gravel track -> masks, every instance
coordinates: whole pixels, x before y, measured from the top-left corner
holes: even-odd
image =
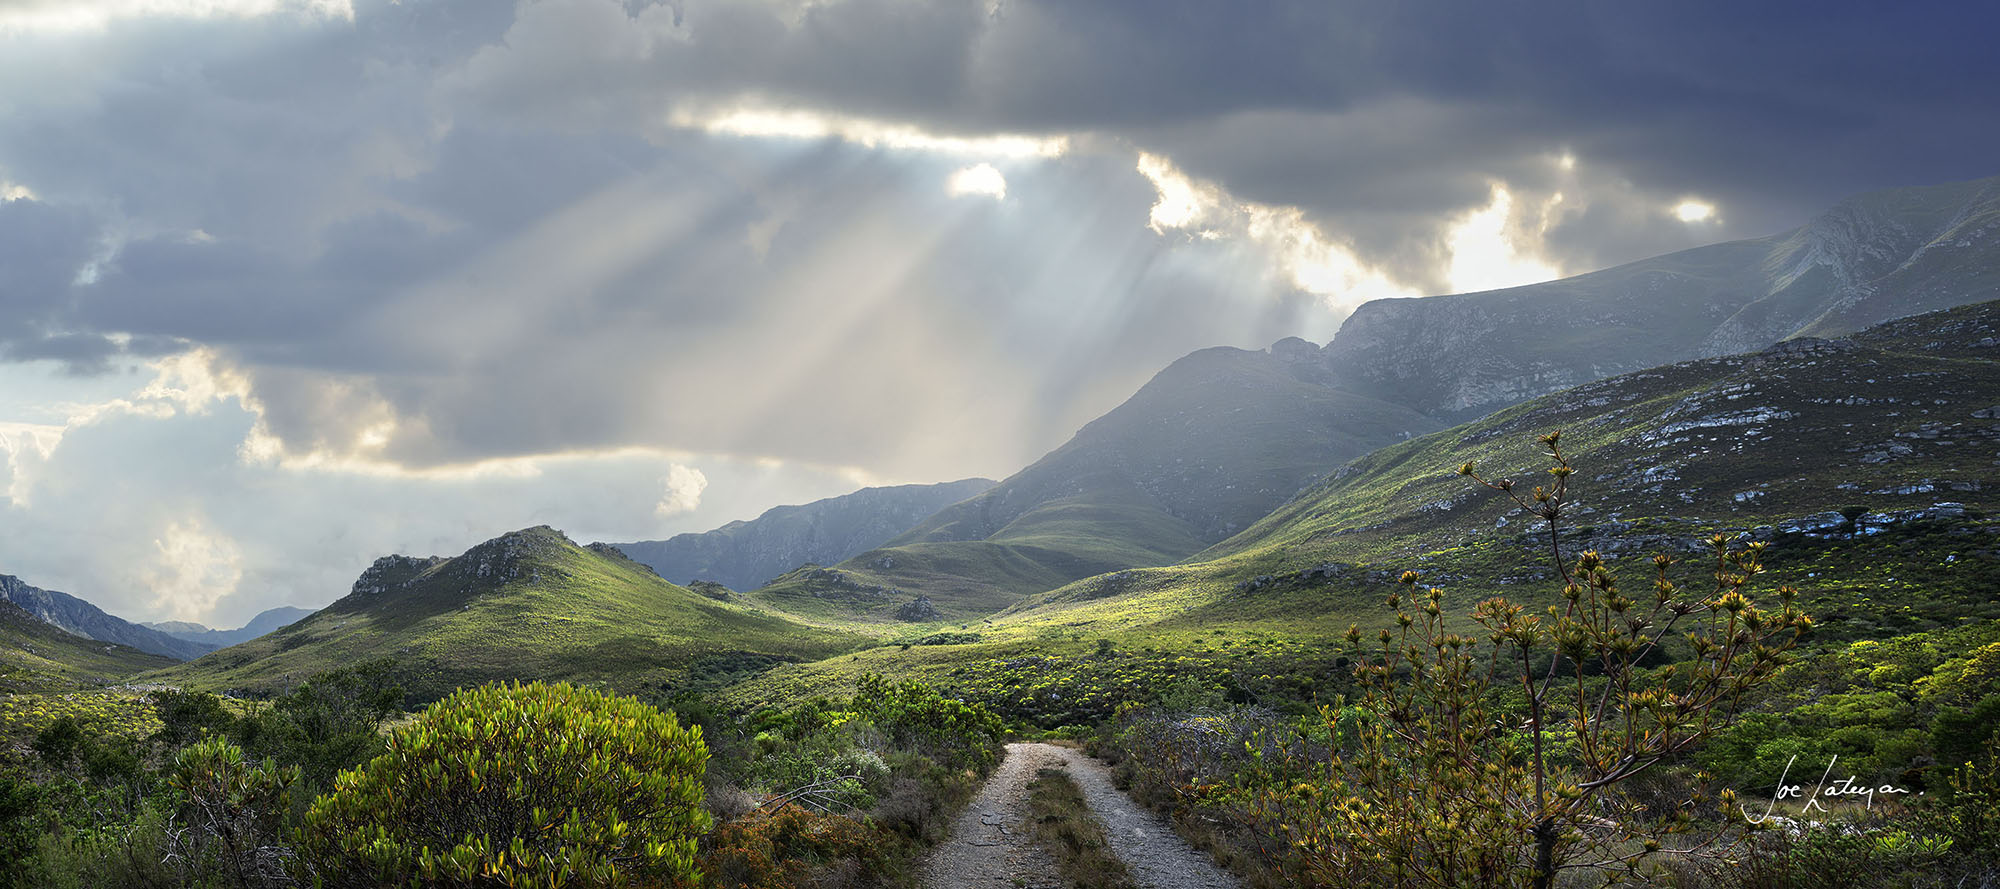
[[[1053,858],[1033,842],[1028,824],[1027,785],[1041,768],[1062,767],[1070,774],[1105,831],[1115,854],[1127,864],[1141,889],[1240,889],[1240,883],[1201,853],[1183,842],[1162,819],[1139,807],[1113,785],[1108,768],[1074,749],[1039,743],[1009,743],[1005,759],[927,862],[922,880],[926,889],[1005,887],[1009,889],[1061,889]]]

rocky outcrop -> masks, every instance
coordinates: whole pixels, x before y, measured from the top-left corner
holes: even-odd
[[[944,484],[867,488],[846,495],[797,506],[780,506],[767,511],[754,520],[733,522],[707,533],[678,535],[667,540],[614,544],[625,556],[647,565],[672,583],[711,580],[737,590],[751,590],[806,563],[835,564],[876,548],[945,507],[985,491],[995,483],[985,479],[968,479]]]
[[[942,616],[931,599],[924,595],[919,595],[914,599],[898,607],[896,614],[897,619],[908,622],[923,622],[940,620]]]

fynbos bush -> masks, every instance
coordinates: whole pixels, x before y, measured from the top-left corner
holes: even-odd
[[[566,684],[490,685],[457,693],[436,704],[389,740],[387,753],[337,777],[333,792],[317,800],[306,816],[301,839],[319,877],[334,885],[394,885],[411,883],[521,887],[682,883],[696,880],[696,840],[711,824],[703,806],[703,777],[708,754],[698,729],[683,729],[673,717],[637,701]]]

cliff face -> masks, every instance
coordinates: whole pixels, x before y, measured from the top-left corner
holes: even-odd
[[[1686,360],[1752,351],[1795,336],[1838,337],[1893,318],[2000,297],[2000,177],[1963,183],[1871,193],[1845,201],[1799,229],[1776,236],[1707,246],[1561,280],[1483,293],[1370,302],[1356,309],[1321,357],[1342,387],[1450,420],[1469,419],[1528,398],[1608,376]]]
[[[17,605],[40,620],[74,635],[99,641],[126,645],[141,651],[183,660],[191,659],[214,650],[217,646],[185,640],[112,616],[88,602],[65,593],[34,587],[11,575],[0,575],[0,598]]]
[[[678,535],[667,540],[614,544],[631,559],[649,566],[670,582],[713,581],[737,590],[749,590],[804,564],[834,564],[876,548],[945,507],[987,490],[995,483],[986,479],[968,479],[949,483],[870,488],[808,504],[772,508],[754,520],[732,522],[713,531]]]

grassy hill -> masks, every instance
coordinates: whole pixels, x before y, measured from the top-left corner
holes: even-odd
[[[1327,386],[1312,345],[1289,339],[1264,352],[1217,347],[1189,355],[1164,370],[1124,404],[1083,428],[1071,441],[980,495],[943,509],[898,539],[832,567],[798,570],[751,594],[755,600],[814,618],[894,621],[898,610],[921,594],[933,603],[942,620],[959,620],[994,613],[1029,595],[1106,571],[1176,562],[1240,530],[1341,461],[1436,426],[1416,412]]]
[[[1258,683],[1334,681],[1329,643],[1355,621],[1367,625],[1389,619],[1381,602],[1405,568],[1445,587],[1457,612],[1493,594],[1538,604],[1556,595],[1543,537],[1511,502],[1455,474],[1468,459],[1493,475],[1546,481],[1535,437],[1558,428],[1579,470],[1571,485],[1581,508],[1564,534],[1566,547],[1604,549],[1637,578],[1653,551],[1689,556],[1703,534],[1724,528],[1769,542],[1767,589],[1783,582],[1800,588],[1826,644],[1931,631],[2000,619],[2000,513],[2000,301],[1897,320],[1839,341],[1800,340],[1756,353],[1681,363],[1569,389],[1457,427],[1387,447],[1353,461],[1246,530],[1179,565],[1108,572],[1040,594],[936,644],[873,649],[848,659],[783,669],[737,690],[748,701],[843,681],[865,670],[912,672],[1016,704],[1053,721],[1093,716],[1085,701],[1114,699],[1119,688],[1150,695],[1184,675],[1203,675],[1255,694]]]
[[[106,683],[172,664],[174,659],[118,644],[101,642],[73,635],[43,621],[10,602],[0,601],[0,693],[46,692]]]
[[[494,538],[454,558],[385,557],[366,570],[347,597],[279,631],[155,674],[150,678],[204,688],[274,689],[303,679],[315,672],[368,659],[391,657],[419,701],[458,687],[501,678],[604,681],[627,691],[712,682],[784,662],[827,657],[857,645],[856,637],[802,625],[734,602],[711,599],[670,583],[608,546],[579,547],[553,528],[537,527]]]

